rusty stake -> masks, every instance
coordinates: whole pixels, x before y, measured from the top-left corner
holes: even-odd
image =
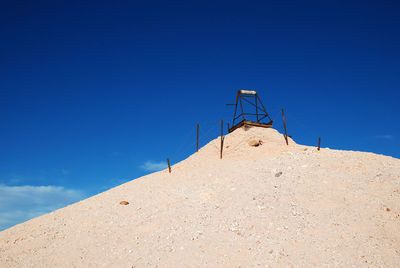
[[[199,149],[199,124],[197,124],[197,153]]]
[[[320,149],[321,141],[321,137],[319,137],[318,148],[318,152]]]
[[[286,144],[288,145],[287,131],[286,126],[285,120],[284,109],[282,109],[283,119],[284,124],[285,136]]]
[[[168,167],[169,171],[169,173],[171,173],[171,169],[170,162],[169,158],[167,158]]]
[[[222,159],[223,145],[223,120],[221,120],[221,144],[220,155],[220,159]]]

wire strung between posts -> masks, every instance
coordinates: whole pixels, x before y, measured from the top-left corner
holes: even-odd
[[[197,142],[196,137],[197,133],[197,124],[189,131],[186,134],[183,142],[179,143],[179,146],[172,155],[172,159],[174,162],[178,162],[184,159],[185,157],[180,155],[184,152],[190,155],[196,152]],[[215,123],[218,121],[212,121],[200,122],[199,125],[200,129],[199,138],[199,149],[212,140],[216,137],[209,138],[212,136],[211,133],[215,132],[216,134],[218,125]]]
[[[195,129],[190,129],[192,130],[188,131],[183,140],[183,142],[180,142],[178,147],[172,155],[173,158],[172,158],[176,163],[177,159],[177,156],[183,152],[183,150],[185,150],[190,146],[192,141],[191,140],[193,136],[194,132],[195,134]]]
[[[297,117],[291,116],[287,117],[286,118],[286,122],[288,123],[289,129],[294,129],[289,126],[293,124],[296,126],[301,129],[301,131],[312,137],[313,136],[319,137],[314,129],[309,127],[309,124],[304,124],[304,121],[298,120]],[[269,104],[268,107],[270,107],[271,114],[273,115],[273,118],[279,118],[279,116],[276,116],[280,114],[281,108],[273,104]],[[274,122],[274,128],[278,130],[279,132],[283,133],[284,129],[283,124],[283,120],[277,120],[275,121]],[[292,136],[288,134],[289,138],[290,137]]]
[[[215,136],[210,133],[217,133],[217,129],[218,125],[217,124],[213,124],[211,125],[206,127],[205,131],[200,131],[199,142],[200,145],[198,146],[201,148],[212,140],[219,136],[219,135],[216,134]],[[200,123],[200,128],[202,129],[201,125]]]

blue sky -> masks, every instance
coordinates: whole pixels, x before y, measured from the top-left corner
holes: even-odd
[[[201,145],[219,135],[219,120],[232,120],[233,108],[224,104],[233,102],[237,89],[257,90],[278,130],[282,131],[281,108],[285,108],[288,131],[299,144],[315,145],[320,135],[323,147],[374,152],[400,158],[399,98],[400,72],[400,3],[392,1],[159,1],[2,1],[0,13],[0,230],[164,167],[167,156],[174,164],[194,152],[196,124],[200,123]]]

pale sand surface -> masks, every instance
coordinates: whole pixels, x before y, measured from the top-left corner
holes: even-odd
[[[400,159],[369,153],[323,149],[318,152],[315,147],[297,145],[291,140],[287,147],[282,136],[275,129],[252,128],[247,130],[239,129],[226,136],[223,160],[219,159],[219,138],[211,142],[189,158],[173,166],[171,175],[166,170],[142,177],[80,202],[13,227],[0,233],[0,267],[277,267],[400,267]],[[263,140],[263,145],[256,147],[248,146],[251,140]],[[120,201],[128,201],[129,205],[120,205]]]

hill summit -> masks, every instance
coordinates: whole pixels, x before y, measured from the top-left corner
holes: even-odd
[[[272,128],[240,128],[225,136],[223,158],[219,160],[220,140],[216,138],[187,159],[173,166],[171,174],[164,170],[139,178],[77,203],[15,226],[0,233],[0,267],[233,267],[298,266],[373,267],[377,266],[396,267],[400,262],[400,159],[370,153],[335,150],[298,145],[290,138],[288,147],[282,135]]]

